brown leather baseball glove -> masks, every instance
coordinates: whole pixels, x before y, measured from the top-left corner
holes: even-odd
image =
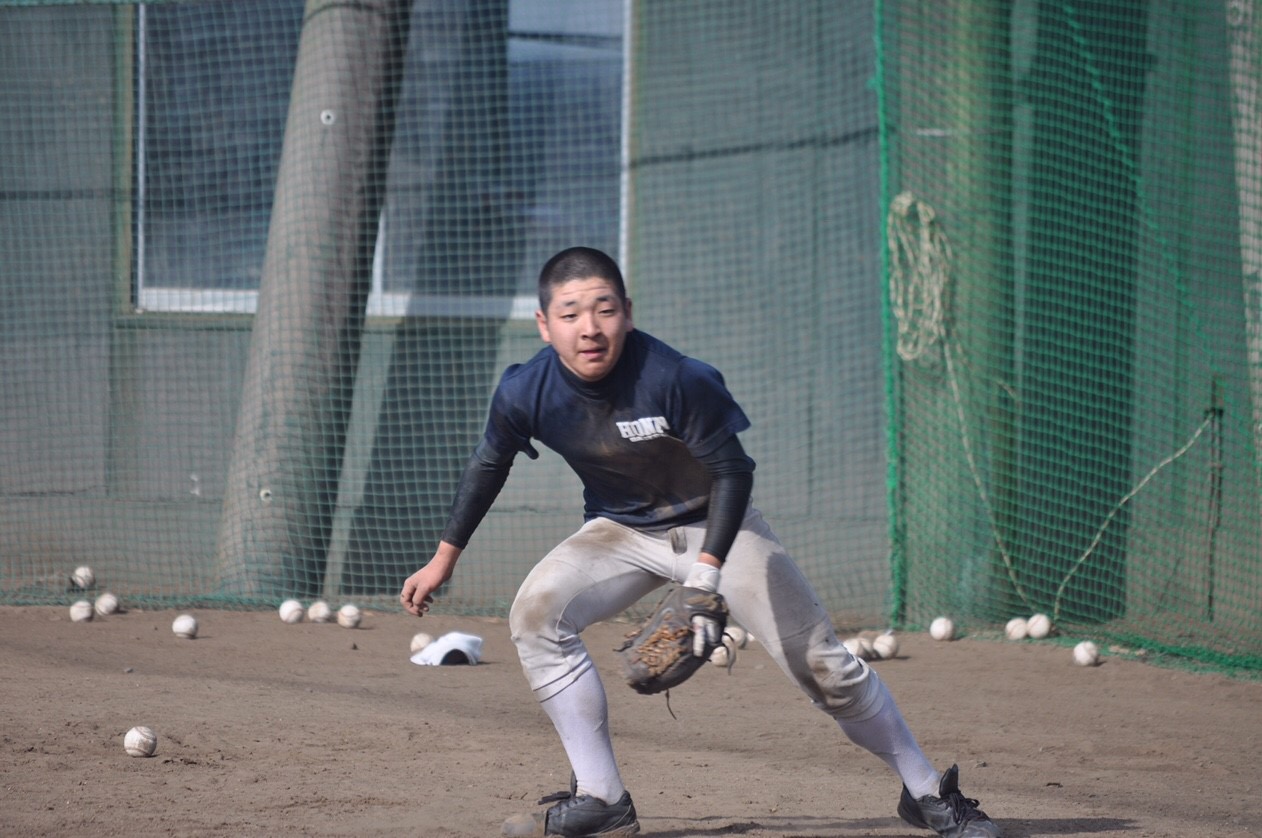
[[[671,589],[639,628],[628,634],[622,646],[615,650],[621,654],[626,682],[637,692],[648,695],[663,692],[681,684],[689,678],[709,659],[710,655],[721,642],[728,615],[728,609],[722,595],[700,589],[682,586]],[[699,614],[718,623],[717,632],[698,641],[692,619]]]

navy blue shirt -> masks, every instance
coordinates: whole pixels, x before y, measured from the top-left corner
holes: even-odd
[[[636,528],[658,530],[706,519],[712,478],[700,461],[751,424],[728,390],[721,375],[714,367],[686,356],[641,330],[628,333],[623,353],[609,375],[597,382],[585,382],[566,368],[550,345],[543,348],[530,360],[506,369],[493,397],[484,437],[475,456],[488,467],[507,470],[518,451],[536,457],[530,441],[535,439],[561,455],[583,481],[585,520],[601,516]]]

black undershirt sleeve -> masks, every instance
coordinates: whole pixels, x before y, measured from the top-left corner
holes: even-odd
[[[754,463],[745,453],[737,437],[734,435],[709,455],[699,458],[712,477],[706,533],[701,550],[724,561],[741,526],[752,492]]]
[[[483,519],[506,482],[512,464],[511,460],[500,462],[484,456],[483,448],[480,444],[470,458],[460,479],[441,540],[463,549]]]

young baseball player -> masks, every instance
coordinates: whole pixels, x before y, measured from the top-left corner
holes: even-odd
[[[537,324],[545,346],[530,361],[507,368],[494,394],[484,434],[459,483],[449,520],[433,558],[404,582],[400,599],[406,611],[421,617],[433,603],[433,591],[450,578],[460,554],[501,489],[518,452],[537,458],[532,439],[558,452],[582,479],[585,525],[553,549],[527,574],[510,611],[510,628],[526,678],[560,738],[572,767],[571,793],[546,811],[545,834],[561,836],[624,836],[639,832],[636,810],[620,776],[610,739],[605,689],[580,636],[588,625],[614,617],[669,581],[722,595],[734,620],[755,635],[783,671],[853,742],[884,760],[904,784],[897,812],[910,824],[959,838],[996,838],[1001,831],[959,788],[956,766],[941,774],[928,761],[876,671],[844,649],[817,595],[750,500],[754,465],[736,436],[751,425],[715,369],[634,328],[621,270],[607,254],[588,248],[570,248],[551,258],[539,274]],[[718,634],[718,625],[699,619],[697,653],[705,654],[701,638]]]

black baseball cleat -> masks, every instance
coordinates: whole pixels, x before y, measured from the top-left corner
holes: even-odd
[[[569,795],[548,809],[545,818],[544,836],[563,836],[567,838],[588,838],[592,836],[606,836],[610,838],[635,835],[640,831],[636,810],[628,792],[624,791],[619,800],[611,804],[590,795]]]
[[[576,778],[572,771],[569,790],[554,793],[539,799],[540,804],[560,801],[548,809],[543,819],[545,836],[562,836],[566,838],[588,838],[592,836],[607,836],[611,838],[634,835],[640,832],[637,814],[629,793],[625,791],[616,803],[611,804],[590,795],[578,795]]]
[[[958,782],[958,766],[953,764],[940,781],[939,796],[927,795],[915,800],[904,785],[897,812],[909,824],[931,830],[946,838],[1001,838],[1002,834],[999,828],[978,806],[977,800],[967,798],[960,792]]]

